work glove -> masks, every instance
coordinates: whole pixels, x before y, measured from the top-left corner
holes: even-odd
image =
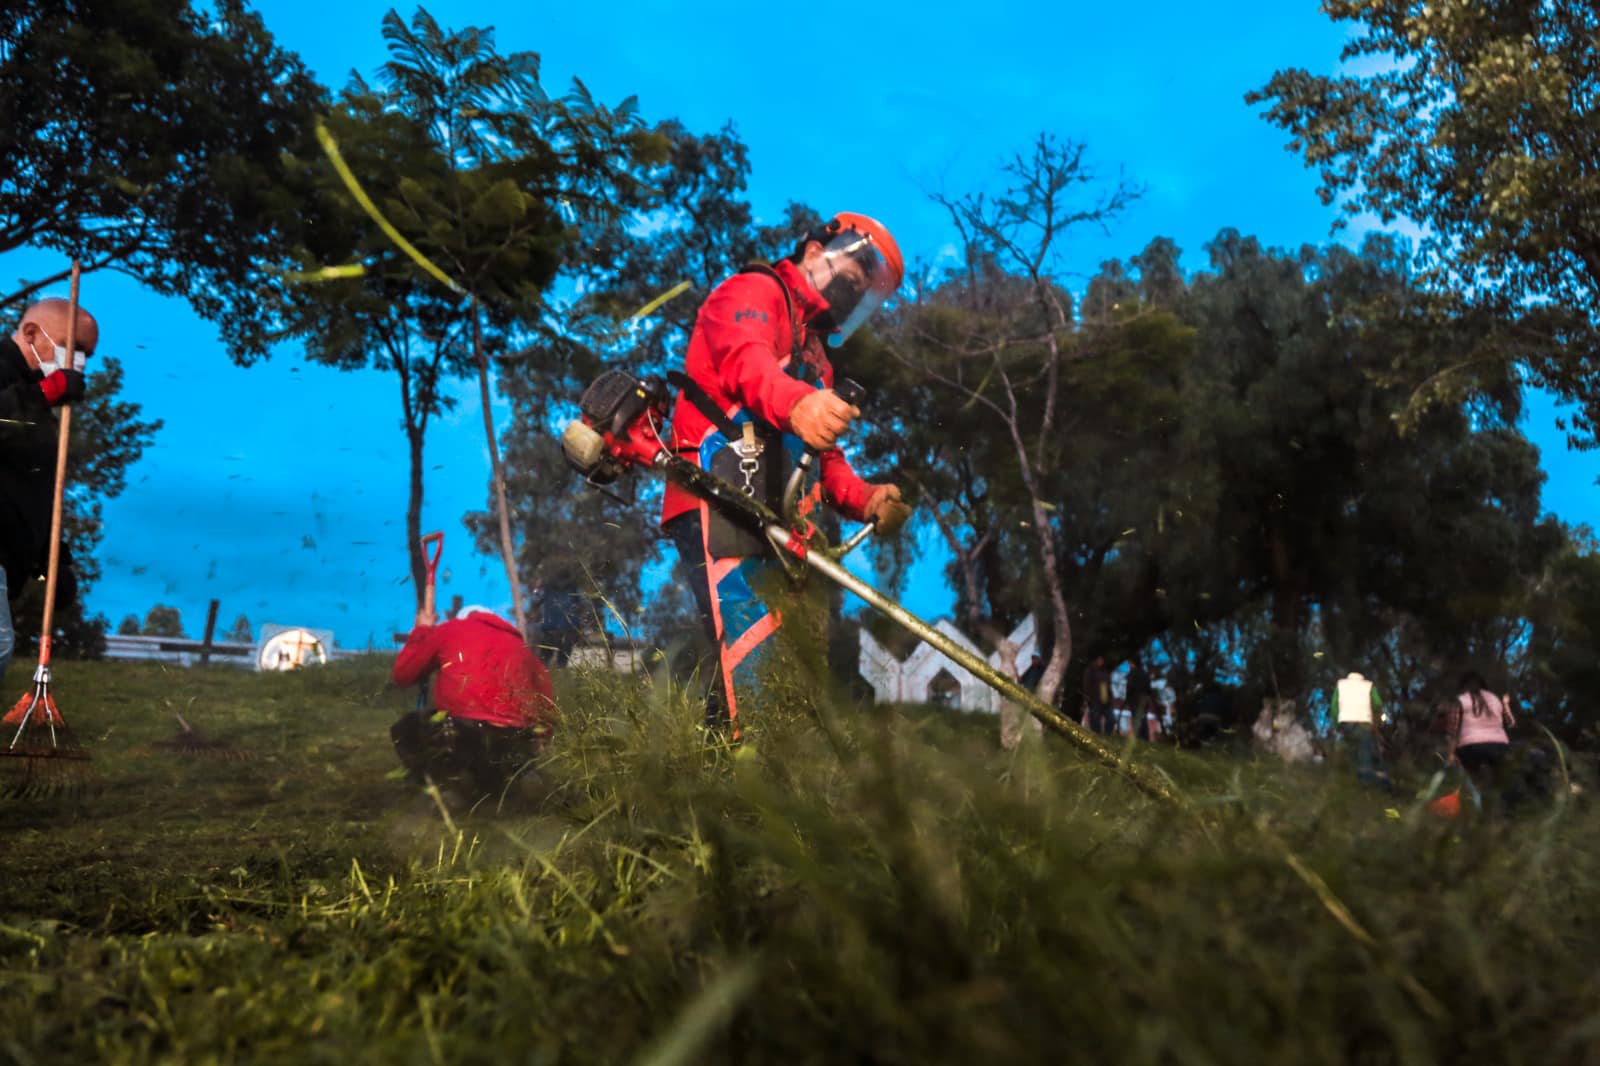
[[[810,450],[819,452],[833,447],[838,436],[847,429],[851,420],[860,415],[860,410],[839,397],[831,390],[816,390],[799,400],[791,409],[789,416],[790,428]]]
[[[39,387],[47,403],[52,407],[76,403],[85,396],[85,375],[77,370],[61,369],[53,372],[47,376],[39,383]]]
[[[865,506],[865,518],[875,524],[877,536],[891,537],[898,533],[912,514],[912,507],[905,503],[897,486],[892,484],[877,485]]]

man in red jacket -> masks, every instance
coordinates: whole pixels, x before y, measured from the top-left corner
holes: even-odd
[[[423,606],[391,672],[396,685],[407,686],[434,677],[433,698],[438,714],[421,711],[405,716],[390,729],[398,757],[419,784],[427,777],[468,803],[501,792],[510,776],[537,754],[538,746],[550,736],[555,710],[550,677],[514,625],[483,607],[467,607],[454,619],[438,625],[431,606]]]
[[[686,356],[687,385],[679,392],[671,420],[674,451],[778,509],[789,473],[805,450],[815,451],[820,484],[807,486],[802,509],[808,513],[821,498],[850,520],[875,522],[883,535],[897,531],[911,513],[893,484],[868,485],[854,471],[834,443],[860,411],[833,392],[834,373],[822,342],[840,345],[903,281],[903,260],[893,237],[879,222],[863,214],[841,213],[801,238],[793,254],[771,266],[751,265],[717,287],[700,308]],[[739,696],[753,689],[756,654],[778,630],[783,617],[759,595],[777,567],[763,538],[679,487],[667,485],[661,525],[676,545],[709,638],[719,652],[719,681],[708,704],[707,725],[739,735]]]

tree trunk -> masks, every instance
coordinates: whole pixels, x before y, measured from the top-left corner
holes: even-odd
[[[1273,674],[1270,680],[1279,695],[1285,698],[1298,698],[1300,691],[1299,635],[1302,628],[1300,583],[1291,562],[1286,538],[1282,531],[1283,517],[1274,511],[1268,518],[1267,547],[1273,583],[1271,602],[1272,635],[1269,646]]]
[[[405,523],[408,556],[416,600],[416,607],[420,610],[423,605],[427,579],[424,552],[421,542],[421,513],[424,494],[424,433],[421,425],[414,425],[409,418],[405,429],[408,442],[409,476],[408,500]]]
[[[474,296],[472,311],[472,329],[474,357],[477,365],[484,422],[496,501],[501,553],[512,595],[512,606],[518,630],[531,642],[537,636],[531,632],[524,605],[511,530],[504,475],[500,460],[492,413],[487,360],[482,341],[481,316],[478,302]]]
[[[1048,515],[1041,501],[1035,496],[1033,502],[1033,517],[1035,531],[1040,544],[1041,561],[1051,604],[1054,633],[1051,652],[1036,693],[1042,701],[1053,705],[1059,691],[1072,655],[1073,643],[1070,617],[1060,578],[1060,568]]]

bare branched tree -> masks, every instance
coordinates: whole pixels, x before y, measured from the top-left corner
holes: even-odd
[[[1083,225],[1104,228],[1143,192],[1120,178],[1108,186],[1085,161],[1085,146],[1041,133],[1028,152],[1019,153],[1001,169],[1005,186],[1000,193],[933,198],[946,209],[965,247],[964,284],[941,286],[926,305],[908,308],[888,345],[897,362],[927,383],[959,394],[964,408],[984,412],[1001,437],[1000,452],[1007,456],[1023,492],[1018,500],[1001,502],[977,478],[934,507],[934,518],[952,552],[963,583],[967,625],[997,648],[1003,670],[1016,677],[1016,650],[979,595],[981,568],[993,564],[1001,530],[1022,522],[1050,611],[1054,641],[1039,687],[1040,698],[1051,701],[1059,690],[1072,654],[1071,624],[1044,478],[1063,458],[1063,373],[1066,363],[1089,352],[1062,278],[1067,235]],[[971,442],[950,440],[941,446],[949,459]]]

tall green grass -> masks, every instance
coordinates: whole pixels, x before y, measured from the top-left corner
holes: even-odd
[[[0,1057],[19,1062],[885,1062],[1579,1062],[1600,1060],[1600,857],[1593,845],[1600,817],[1568,800],[1512,820],[1439,822],[1413,798],[1363,791],[1336,768],[1290,769],[1200,753],[1149,752],[1186,799],[1183,810],[1164,809],[1051,739],[1011,757],[996,751],[994,720],[846,705],[797,680],[746,714],[754,728],[737,749],[704,743],[694,693],[605,674],[558,678],[564,721],[536,788],[544,800],[447,818],[392,777],[386,726],[413,698],[385,688],[385,662],[355,662],[284,677],[71,662],[56,677],[62,708],[96,755],[105,791],[76,803],[0,805]],[[245,763],[169,755],[150,745],[173,730],[172,709],[257,756]]]

